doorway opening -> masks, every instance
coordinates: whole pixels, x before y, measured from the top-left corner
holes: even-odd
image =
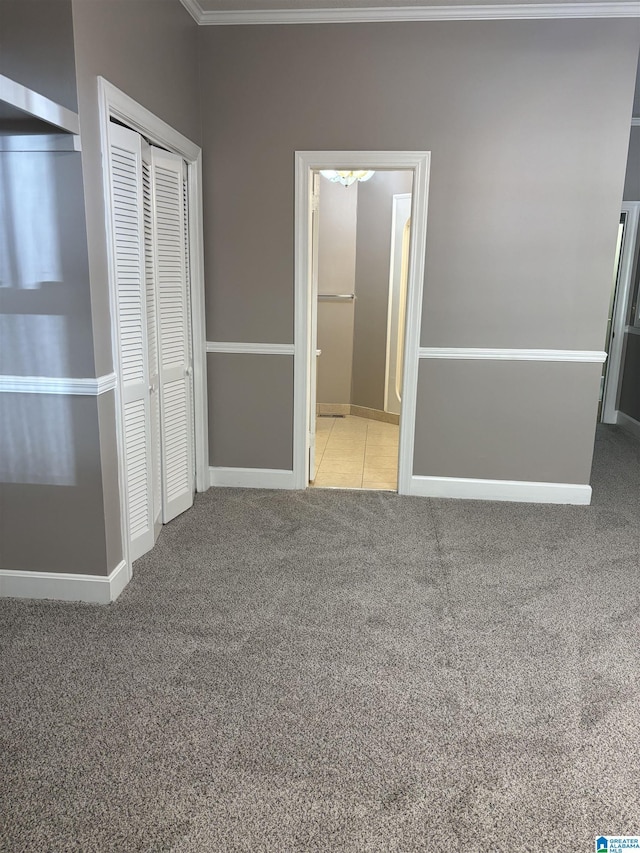
[[[618,423],[618,399],[622,381],[626,336],[634,332],[636,320],[633,309],[633,275],[637,248],[640,219],[640,202],[623,202],[619,224],[613,274],[613,278],[607,325],[605,350],[607,355],[602,374],[599,406],[599,418],[603,423]]]
[[[334,171],[314,172],[312,274],[316,305],[316,405],[310,409],[311,433],[315,433],[314,458],[310,460],[310,487],[397,490],[399,426],[401,412],[403,348],[404,344],[413,175],[412,171],[356,171],[350,174],[363,176],[354,180]]]
[[[418,371],[419,333],[423,287],[429,152],[297,152],[296,157],[296,320],[294,426],[294,473],[297,486],[394,490],[408,494],[411,480]]]

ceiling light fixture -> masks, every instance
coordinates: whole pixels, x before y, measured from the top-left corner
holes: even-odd
[[[338,182],[347,187],[357,181],[362,182],[369,180],[376,172],[369,170],[320,170],[320,174],[331,182]]]

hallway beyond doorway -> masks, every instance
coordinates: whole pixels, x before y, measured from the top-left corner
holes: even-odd
[[[348,415],[344,417],[318,417],[316,424],[316,464],[315,477],[311,485],[315,487],[352,488],[374,490],[397,490],[399,425]]]

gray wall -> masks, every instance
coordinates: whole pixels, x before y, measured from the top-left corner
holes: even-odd
[[[107,267],[97,86],[97,76],[103,77],[197,144],[201,143],[197,38],[197,25],[180,3],[157,0],[134,2],[127,0],[72,0],[83,161],[96,371],[100,375],[112,371],[111,334]],[[119,497],[115,473],[116,455],[113,399],[102,401],[99,409],[100,451],[104,475],[105,518],[109,568],[113,569],[121,559]]]
[[[344,294],[353,293],[355,289],[356,249],[356,231],[359,187],[358,182],[346,187],[320,177],[320,190],[318,252],[318,294]],[[351,403],[354,318],[354,302],[332,302],[319,300],[317,315],[318,348],[323,351],[317,362],[317,403]]]
[[[603,349],[610,275],[625,168],[640,35],[640,21],[590,20],[204,28],[201,33],[201,71],[205,152],[205,232],[207,259],[208,340],[288,342],[293,340],[293,159],[295,150],[428,149],[432,154],[422,335],[422,346]],[[508,458],[499,445],[489,447],[483,465],[484,475],[540,479],[539,459],[558,460],[563,454],[552,436],[540,447],[538,423],[526,422],[512,436]],[[597,383],[588,381],[579,406],[553,408],[560,440],[580,449],[570,472],[587,480],[597,401]],[[471,447],[476,439],[473,418],[451,424],[452,413],[442,410],[437,430],[421,421],[416,436],[416,460],[434,460],[438,440],[455,428]],[[527,363],[515,361],[506,373],[500,364],[486,363],[486,387],[499,387],[505,405],[516,404],[528,383],[539,392]],[[560,385],[548,398],[570,397],[585,368],[571,364],[555,374]],[[276,433],[262,436],[265,465],[277,466]],[[436,367],[421,370],[421,407],[427,407]],[[241,434],[234,440],[233,455],[241,460],[252,451]],[[566,467],[544,468],[547,478],[566,479]],[[217,421],[235,419],[234,404]],[[463,362],[457,368],[471,376],[474,368]],[[531,461],[505,465],[505,458]]]
[[[105,575],[107,570],[97,406],[96,397],[37,394],[0,393],[0,476],[0,568],[54,572]]]
[[[0,373],[7,375],[88,378],[95,377],[81,154],[74,152],[24,151],[26,137],[11,134],[18,128],[0,123],[3,147],[0,159]],[[0,566],[4,568],[72,573],[105,574],[107,570],[102,480],[99,453],[98,401],[93,397],[65,395],[0,393]],[[0,5],[0,72],[68,108],[77,109],[71,2],[3,1]]]
[[[362,183],[359,189],[356,261],[356,296],[353,365],[352,404],[384,410],[384,397],[389,286],[389,277],[393,199],[394,194],[412,192],[412,172],[390,172],[377,172],[369,181]]]
[[[293,464],[293,357],[288,355],[263,355],[218,353],[208,355],[208,389],[209,423],[211,428],[210,451],[210,464],[216,466],[287,469],[291,471]]]
[[[624,361],[624,367],[618,407],[620,411],[640,422],[640,334],[627,334]]]
[[[0,0],[0,73],[45,96],[67,108],[76,111],[77,104],[71,0]]]
[[[626,201],[640,201],[640,127],[631,127],[629,143],[627,165],[623,199]]]

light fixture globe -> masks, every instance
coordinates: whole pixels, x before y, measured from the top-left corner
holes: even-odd
[[[338,182],[347,187],[357,181],[362,182],[369,180],[375,173],[373,170],[320,170],[320,174],[331,182]]]

